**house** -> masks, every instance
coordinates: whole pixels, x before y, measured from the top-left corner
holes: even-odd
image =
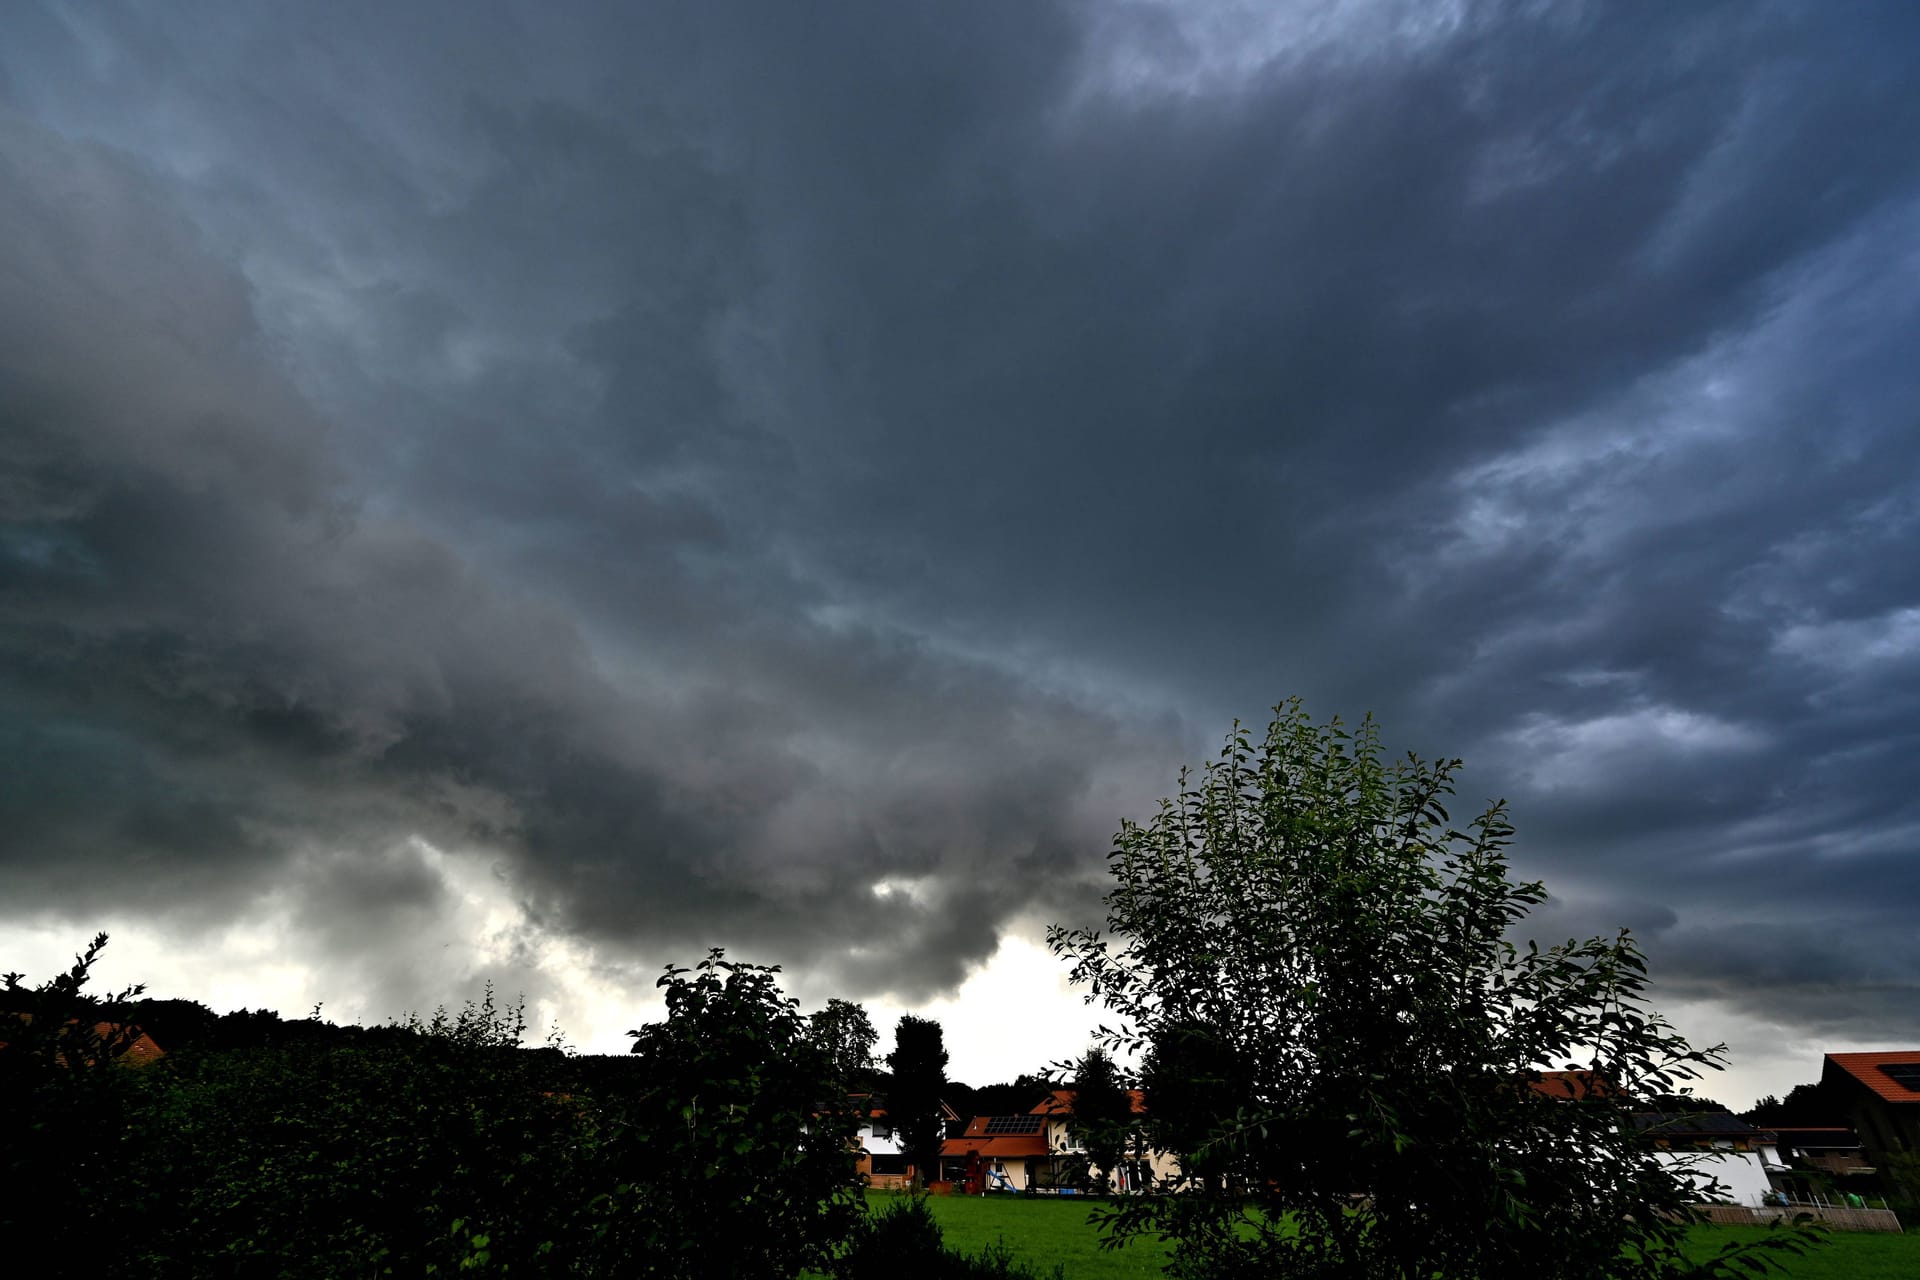
[[[1559,1100],[1582,1101],[1590,1099],[1620,1096],[1613,1086],[1603,1078],[1590,1070],[1568,1070],[1564,1071],[1541,1071],[1528,1083],[1536,1093]]]
[[[1682,1168],[1704,1201],[1709,1186],[1716,1181],[1722,1186],[1712,1199],[1756,1207],[1766,1203],[1774,1189],[1770,1177],[1785,1171],[1774,1133],[1754,1127],[1721,1110],[1693,1112],[1660,1112],[1635,1109],[1631,1117],[1635,1128],[1654,1144],[1657,1158],[1665,1165]],[[1538,1094],[1564,1102],[1610,1101],[1615,1105],[1634,1109],[1636,1101],[1591,1070],[1541,1071],[1527,1083]]]
[[[1795,1201],[1810,1202],[1817,1196],[1865,1195],[1879,1192],[1878,1171],[1862,1150],[1860,1141],[1854,1130],[1840,1126],[1776,1126],[1773,1130],[1778,1140],[1778,1150],[1787,1170],[1774,1174],[1774,1186]]]
[[[1920,1049],[1829,1054],[1825,1055],[1820,1087],[1841,1100],[1871,1164],[1883,1164],[1885,1154],[1920,1152]]]
[[[857,1094],[850,1097],[861,1117],[856,1137],[859,1153],[857,1168],[863,1182],[873,1187],[903,1189],[908,1185],[914,1171],[887,1112],[882,1098],[871,1094]],[[960,1121],[958,1113],[942,1101],[941,1106],[943,1123],[950,1129]]]
[[[1088,1164],[1086,1149],[1075,1140],[1071,1131],[1074,1090],[1052,1090],[1025,1114],[1008,1116],[978,1116],[971,1118],[964,1133],[942,1145],[943,1170],[947,1179],[983,1190],[990,1181],[1012,1191],[1046,1191],[1071,1194],[1087,1187],[1101,1170]],[[1118,1191],[1143,1191],[1178,1174],[1178,1160],[1173,1154],[1148,1148],[1137,1134],[1133,1148],[1112,1173],[1112,1187]],[[1129,1090],[1134,1115],[1145,1115],[1144,1092]]]
[[[1722,1110],[1692,1113],[1643,1112],[1634,1114],[1634,1125],[1654,1143],[1661,1163],[1681,1167],[1705,1199],[1709,1182],[1722,1184],[1712,1199],[1756,1208],[1769,1203],[1774,1190],[1770,1177],[1787,1169],[1779,1154],[1777,1136],[1770,1131],[1760,1130]]]
[[[95,1046],[104,1046],[112,1050],[112,1060],[118,1066],[147,1066],[165,1056],[165,1051],[139,1027],[102,1021],[92,1024],[91,1035],[82,1042]],[[32,1024],[35,1015],[25,1012],[6,1014],[22,1024]],[[78,1019],[68,1019],[61,1037],[64,1041],[80,1025]],[[9,1047],[6,1039],[0,1039],[0,1052]],[[63,1052],[58,1058],[63,1064],[66,1058]]]
[[[971,1118],[962,1136],[946,1140],[942,1148],[943,1178],[974,1191],[984,1190],[988,1181],[997,1181],[1008,1190],[1020,1191],[1060,1187],[1064,1168],[1049,1143],[1047,1116],[1035,1113],[1008,1116],[976,1116]]]
[[[1147,1191],[1170,1182],[1180,1174],[1180,1161],[1176,1154],[1147,1146],[1142,1129],[1136,1123],[1129,1147],[1110,1176],[1110,1185],[1115,1192]],[[1055,1089],[1034,1109],[1035,1113],[1047,1116],[1049,1141],[1055,1152],[1068,1158],[1065,1164],[1078,1168],[1086,1162],[1086,1150],[1070,1132],[1075,1094],[1072,1089]],[[1144,1090],[1130,1088],[1128,1092],[1133,1116],[1143,1118],[1147,1110]],[[1088,1178],[1096,1180],[1101,1171],[1097,1166],[1085,1165]]]
[[[1791,1166],[1820,1172],[1834,1178],[1870,1175],[1877,1171],[1864,1155],[1858,1136],[1852,1129],[1840,1126],[1775,1126],[1772,1130],[1776,1135],[1781,1156]]]

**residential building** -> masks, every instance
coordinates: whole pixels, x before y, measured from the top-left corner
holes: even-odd
[[[964,1133],[943,1145],[943,1167],[949,1180],[982,1190],[998,1187],[1010,1191],[1041,1191],[1071,1194],[1093,1185],[1101,1171],[1089,1163],[1086,1150],[1074,1137],[1071,1126],[1074,1090],[1058,1089],[1051,1091],[1023,1115],[972,1117]],[[1178,1159],[1171,1153],[1150,1149],[1137,1129],[1134,1144],[1111,1174],[1111,1187],[1118,1192],[1145,1191],[1178,1174]],[[1134,1115],[1145,1116],[1144,1093],[1138,1089],[1129,1091]]]
[[[1700,1192],[1702,1199],[1758,1207],[1770,1202],[1774,1189],[1770,1177],[1787,1169],[1779,1154],[1776,1134],[1752,1126],[1723,1110],[1693,1113],[1637,1112],[1634,1123],[1655,1143],[1659,1160],[1682,1169]],[[1719,1188],[1709,1194],[1709,1187],[1717,1181]]]
[[[1871,1164],[1882,1165],[1886,1154],[1920,1153],[1920,1049],[1825,1054],[1821,1085],[1841,1101]]]
[[[861,1120],[856,1139],[860,1153],[857,1168],[863,1180],[870,1186],[897,1189],[907,1185],[914,1171],[882,1099],[875,1094],[853,1095],[852,1100],[860,1110]],[[960,1116],[943,1101],[941,1107],[943,1123],[950,1127],[958,1123]]]

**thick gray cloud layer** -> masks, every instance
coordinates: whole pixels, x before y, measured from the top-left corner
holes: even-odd
[[[1920,809],[1910,767],[1920,680],[1915,331],[1920,331],[1920,24],[1906,5],[1393,5],[952,4],[619,7],[55,6],[12,14],[0,73],[0,895],[15,911],[141,909],[215,923],[293,879],[326,945],[364,955],[443,890],[406,852],[411,837],[491,857],[540,926],[656,963],[722,940],[788,962],[853,995],[947,989],[1017,914],[1085,914],[1118,816],[1141,811],[1224,723],[1298,691],[1316,712],[1377,710],[1396,744],[1469,759],[1468,786],[1514,801],[1525,864],[1566,898],[1549,922],[1647,929],[1673,990],[1829,1036],[1920,1038]]]

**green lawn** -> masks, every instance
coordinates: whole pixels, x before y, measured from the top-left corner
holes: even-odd
[[[1798,1259],[1786,1259],[1787,1270],[1779,1273],[1800,1280],[1911,1280],[1920,1275],[1920,1234],[1889,1234],[1862,1232],[1832,1232],[1824,1243]],[[1730,1241],[1762,1238],[1766,1233],[1764,1228],[1740,1227],[1696,1227],[1689,1243],[1689,1253],[1697,1259],[1709,1256]]]
[[[1156,1244],[1138,1240],[1121,1250],[1101,1250],[1097,1232],[1086,1222],[1091,1202],[1069,1198],[934,1197],[929,1204],[949,1246],[971,1254],[1000,1241],[1037,1272],[1045,1275],[1057,1264],[1069,1280],[1124,1280],[1159,1276],[1166,1251]],[[1787,1260],[1793,1280],[1913,1280],[1920,1275],[1920,1236],[1836,1232],[1806,1257]],[[1695,1257],[1708,1257],[1729,1241],[1763,1235],[1759,1228],[1701,1227],[1693,1235]],[[882,1204],[885,1193],[870,1193],[871,1203]]]
[[[1058,1264],[1068,1280],[1160,1277],[1166,1254],[1165,1248],[1140,1239],[1119,1250],[1101,1250],[1099,1234],[1087,1221],[1092,1202],[1074,1197],[932,1196],[930,1205],[948,1246],[971,1255],[990,1245],[1002,1242],[1038,1274],[1045,1276]],[[869,1200],[880,1203],[876,1193]]]

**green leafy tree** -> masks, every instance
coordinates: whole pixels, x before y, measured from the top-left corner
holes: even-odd
[[[1069,1085],[1074,1094],[1068,1128],[1075,1142],[1084,1148],[1094,1172],[1095,1190],[1104,1195],[1110,1190],[1113,1170],[1128,1149],[1134,1122],[1131,1095],[1110,1053],[1095,1045],[1072,1068]]]
[[[1762,1128],[1781,1126],[1817,1127],[1824,1126],[1849,1126],[1851,1121],[1845,1098],[1837,1094],[1824,1080],[1795,1085],[1783,1099],[1768,1095],[1758,1100],[1754,1108],[1740,1117],[1749,1123]]]
[[[638,1263],[644,1275],[768,1280],[822,1267],[865,1216],[852,1143],[856,1117],[795,1001],[781,995],[776,968],[731,962],[716,950],[692,969],[670,968],[661,980],[667,1008],[665,1020],[631,1032],[641,1065],[639,1090],[621,1102],[613,1116],[612,1161],[622,1180],[604,1204],[609,1275]]]
[[[916,1183],[938,1178],[940,1149],[946,1135],[942,1104],[947,1082],[945,1071],[948,1059],[940,1023],[908,1014],[900,1017],[895,1030],[895,1047],[886,1059],[892,1076],[886,1097],[887,1114],[900,1135],[901,1145],[914,1166]]]
[[[1103,1216],[1116,1238],[1162,1231],[1174,1241],[1173,1273],[1188,1277],[1661,1277],[1749,1269],[1803,1243],[1801,1234],[1782,1232],[1693,1268],[1681,1253],[1693,1197],[1684,1173],[1661,1161],[1633,1123],[1627,1097],[1663,1093],[1723,1062],[1723,1048],[1696,1050],[1645,1004],[1646,961],[1629,935],[1518,949],[1507,935],[1545,895],[1542,885],[1510,880],[1506,810],[1496,803],[1460,832],[1446,813],[1458,761],[1385,760],[1375,725],[1312,724],[1295,701],[1279,709],[1263,741],[1236,725],[1222,752],[1144,824],[1124,823],[1113,849],[1105,931],[1053,928],[1049,944],[1119,1019],[1107,1046],[1148,1056],[1148,1125],[1165,1125],[1155,1140],[1189,1155],[1175,1186],[1187,1194],[1135,1200]],[[1584,1102],[1557,1101],[1528,1086],[1541,1069],[1578,1064],[1615,1087]]]
[[[1230,1123],[1253,1089],[1252,1065],[1240,1059],[1228,1037],[1228,1029],[1214,1027],[1193,1018],[1175,1019],[1153,1026],[1145,1037],[1141,1079],[1150,1129],[1159,1148],[1180,1154],[1183,1175],[1190,1181],[1209,1181],[1219,1189],[1226,1152],[1211,1147],[1212,1136]]]
[[[848,1090],[870,1089],[874,1067],[873,1050],[878,1037],[865,1008],[858,1003],[832,997],[824,1008],[808,1016],[810,1036],[827,1056],[833,1076]]]

